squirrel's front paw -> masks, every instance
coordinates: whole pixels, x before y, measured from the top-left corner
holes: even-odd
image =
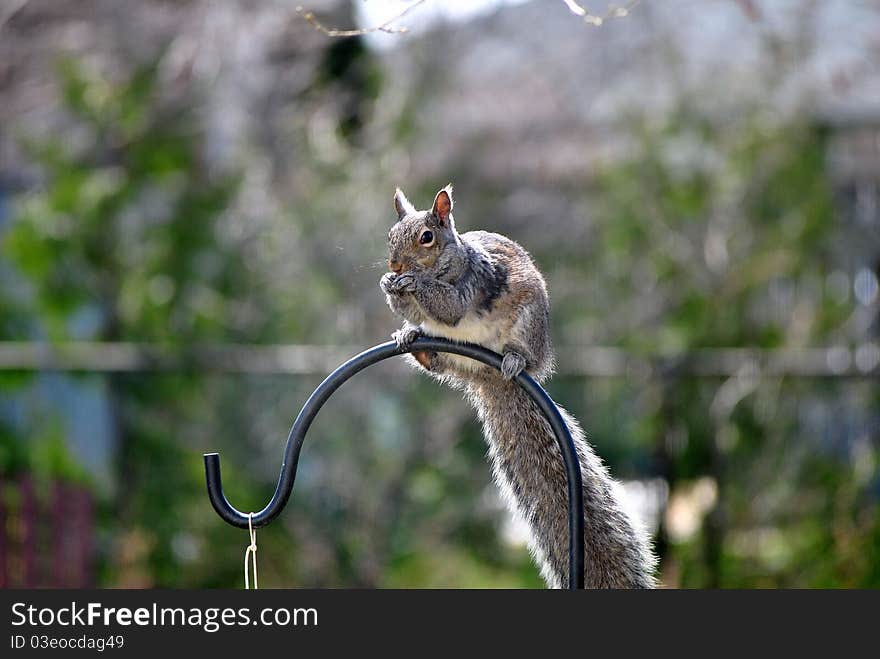
[[[397,294],[411,293],[415,291],[416,287],[416,278],[412,273],[406,272],[396,276],[393,282],[389,286],[390,292]]]
[[[398,276],[392,272],[388,272],[383,275],[380,279],[379,284],[381,290],[386,294],[392,293],[392,286]]]
[[[505,380],[511,380],[520,374],[526,368],[526,359],[520,353],[509,351],[503,354],[501,373]]]
[[[394,332],[392,336],[398,347],[406,350],[412,345],[414,341],[422,335],[422,331],[419,327],[408,326]]]

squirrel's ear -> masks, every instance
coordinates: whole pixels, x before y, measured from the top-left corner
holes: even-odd
[[[416,211],[412,204],[408,200],[400,188],[397,188],[394,195],[394,206],[398,216],[398,221],[407,215],[415,213]]]
[[[449,217],[452,211],[453,206],[452,189],[452,185],[450,183],[438,192],[433,203],[432,212],[437,218],[441,225],[447,225],[449,221]]]

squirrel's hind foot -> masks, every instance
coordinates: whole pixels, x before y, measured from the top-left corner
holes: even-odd
[[[416,339],[423,335],[422,330],[418,327],[406,325],[404,327],[392,333],[392,337],[399,348],[408,349]]]
[[[526,367],[527,361],[525,357],[518,353],[513,351],[506,351],[503,356],[501,371],[503,378],[507,380],[511,380],[518,376]]]

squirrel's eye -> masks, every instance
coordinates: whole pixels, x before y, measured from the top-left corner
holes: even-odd
[[[425,230],[420,236],[419,243],[423,245],[427,245],[431,244],[434,240],[434,236],[433,232],[429,230]]]

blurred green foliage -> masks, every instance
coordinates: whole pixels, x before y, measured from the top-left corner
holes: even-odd
[[[246,292],[246,273],[236,253],[218,240],[218,221],[236,192],[236,177],[211,174],[199,154],[199,138],[184,105],[165,103],[157,93],[156,66],[138,67],[129,78],[116,83],[87,73],[76,61],[67,60],[58,67],[64,102],[79,140],[52,138],[28,141],[29,152],[45,174],[46,187],[21,199],[14,221],[3,237],[3,252],[23,280],[19,303],[27,306],[29,331],[52,341],[79,339],[184,345],[196,339],[234,339],[241,328],[231,326],[224,309]],[[114,539],[105,548],[103,578],[109,583],[182,585],[171,545],[177,535],[200,510],[197,503],[203,492],[194,452],[180,436],[181,424],[202,394],[199,376],[191,374],[149,376],[118,373],[105,376],[117,446],[117,482],[112,493],[105,492],[101,523]],[[18,439],[4,432],[4,453],[20,457],[7,460],[6,468],[26,468],[67,480],[78,473],[75,456],[66,455],[58,440],[59,422],[49,414]]]
[[[774,120],[763,107],[722,124],[703,121],[685,105],[660,127],[635,120],[627,127],[638,138],[633,157],[604,168],[596,183],[598,234],[587,264],[586,280],[594,283],[586,312],[606,333],[599,340],[648,355],[683,356],[705,348],[800,348],[833,344],[845,336],[853,302],[829,291],[825,283],[841,261],[833,248],[844,229],[835,211],[825,156],[827,131],[811,122]],[[866,416],[859,451],[835,444],[833,427],[803,423],[807,410],[828,410],[829,401],[841,401],[867,415],[876,404],[876,389],[870,381],[827,383],[804,378],[757,377],[747,370],[727,379],[675,377],[658,366],[639,392],[627,387],[615,404],[630,410],[630,435],[643,447],[653,447],[654,468],[670,485],[674,507],[700,478],[710,477],[712,495],[702,522],[691,537],[672,538],[664,523],[658,540],[668,576],[685,587],[877,587],[878,475],[878,449],[870,440]],[[785,305],[778,291],[814,291],[795,305]],[[563,308],[563,313],[584,317],[583,309]],[[595,430],[620,436],[618,425]],[[607,318],[624,319],[617,327]],[[693,496],[688,506],[700,509]]]
[[[354,275],[370,282],[371,307],[383,304],[373,281],[380,271],[358,272],[382,257],[381,232],[339,190],[356,178],[355,165],[312,163],[308,173],[322,182],[300,207],[285,209],[280,222],[295,233],[237,237],[225,223],[239,195],[240,174],[216,171],[204,157],[205,142],[190,98],[162,95],[156,64],[140,66],[125,78],[107,79],[68,59],[58,70],[69,127],[64,136],[27,140],[29,154],[42,171],[44,185],[17,200],[15,219],[2,235],[2,248],[18,285],[0,293],[0,338],[150,342],[182,350],[196,342],[374,341],[374,336],[349,336],[332,321],[359,290]],[[515,235],[548,271],[550,282],[575,281],[554,295],[554,335],[623,347],[641,355],[680,355],[711,347],[795,348],[828,343],[839,338],[853,301],[826,294],[822,284],[835,266],[832,239],[837,229],[825,165],[826,134],[811,123],[771,120],[757,109],[719,127],[684,105],[661,126],[632,117],[619,129],[634,140],[630,158],[610,163],[571,195],[592,217],[584,235],[541,242],[541,225]],[[670,486],[671,506],[697,518],[691,530],[661,525],[658,541],[666,582],[686,586],[880,586],[877,447],[867,442],[857,455],[802,419],[808,406],[834,413],[832,401],[843,397],[860,410],[878,404],[871,383],[831,383],[773,378],[682,378],[656,370],[621,381],[560,377],[551,384],[552,394],[582,419],[599,451],[620,477],[661,476]],[[540,586],[540,580],[524,549],[504,541],[499,510],[486,496],[488,477],[479,430],[464,402],[425,379],[400,378],[384,366],[338,393],[314,427],[288,513],[260,534],[261,583],[279,586]],[[229,587],[239,585],[244,535],[216,519],[205,497],[200,452],[222,447],[225,488],[236,506],[262,506],[275,481],[282,429],[317,382],[317,378],[219,375],[195,372],[73,374],[106,387],[116,448],[113,484],[93,486],[100,501],[100,586]],[[380,70],[358,39],[329,46],[309,94],[342,96],[335,132],[354,149],[383,83]],[[81,482],[85,471],[61,440],[65,431],[51,412],[24,425],[0,424],[0,472],[27,470]],[[404,142],[418,132],[415,93],[392,123],[396,140]],[[818,288],[811,304],[784,308],[773,293],[793,287]],[[12,392],[26,389],[38,375],[3,373],[0,384]],[[488,188],[477,203],[491,217],[500,196]],[[288,250],[302,259],[278,276]],[[253,243],[259,243],[266,261],[251,259]],[[425,194],[433,192],[436,182],[413,182]],[[462,163],[459,178],[479,177]],[[293,234],[297,245],[276,240]]]

